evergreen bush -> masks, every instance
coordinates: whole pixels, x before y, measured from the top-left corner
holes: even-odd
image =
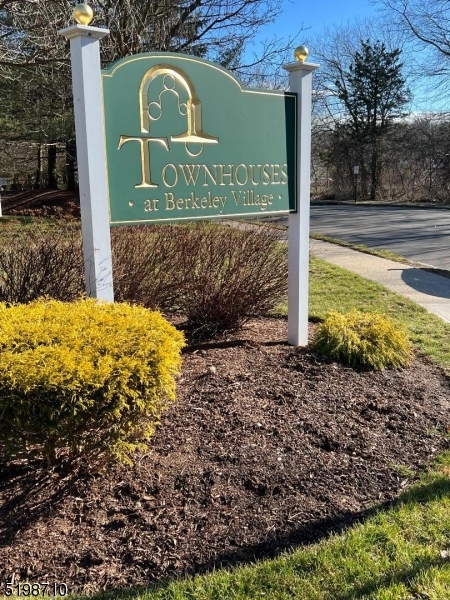
[[[412,355],[412,346],[404,330],[390,319],[382,315],[374,313],[363,313],[355,310],[345,315],[334,311],[329,312],[323,323],[319,326],[312,345],[313,349],[321,355],[351,366],[367,367],[376,370],[383,370],[387,367],[404,367],[411,363]]]
[[[125,304],[98,303],[90,298],[72,303],[65,303],[53,300],[39,300],[26,305],[9,306],[0,303],[0,446],[9,457],[34,454],[52,462],[60,456],[74,458],[79,457],[130,462],[131,453],[145,444],[152,434],[162,412],[175,396],[175,376],[180,366],[180,351],[184,344],[183,336],[157,312],[151,312],[144,308]]]

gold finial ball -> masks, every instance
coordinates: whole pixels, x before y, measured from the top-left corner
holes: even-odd
[[[303,63],[306,59],[309,54],[309,51],[307,47],[303,45],[302,45],[298,47],[297,47],[294,52],[295,59],[299,62]]]
[[[75,6],[73,13],[73,17],[78,24],[85,25],[89,25],[93,18],[93,11],[91,7],[85,3],[80,3]]]

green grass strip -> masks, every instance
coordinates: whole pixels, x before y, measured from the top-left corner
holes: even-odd
[[[0,219],[0,226],[6,225],[10,226],[13,225],[17,226],[22,225],[32,224],[32,217],[28,216],[24,216],[14,215],[13,216],[7,215],[8,216],[3,215]]]
[[[315,233],[311,233],[309,238],[335,244],[361,252],[397,262],[398,262],[412,266],[422,266],[422,263],[408,259],[407,258],[388,250],[370,248],[364,244],[357,244],[325,235]]]
[[[368,254],[397,262],[418,268],[425,271],[448,278],[450,278],[450,271],[436,267],[428,266],[423,263],[412,260],[388,250],[378,249],[374,249],[362,244],[356,244],[324,235],[315,233],[310,235],[311,240],[312,239],[323,241],[334,244]]]

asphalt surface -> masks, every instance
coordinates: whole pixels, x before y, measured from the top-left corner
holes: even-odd
[[[358,244],[364,244],[371,248],[389,250],[413,260],[443,269],[450,270],[450,210],[435,208],[417,208],[413,207],[347,204],[338,205],[311,206],[311,232],[325,235]]]
[[[450,271],[450,210],[442,208],[377,205],[344,204],[340,205],[312,205],[311,208],[310,233],[318,233],[357,244],[363,244],[371,248],[389,250],[412,260]],[[287,217],[269,217],[268,221],[287,224]]]

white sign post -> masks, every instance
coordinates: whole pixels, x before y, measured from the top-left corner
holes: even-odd
[[[102,91],[99,40],[109,34],[109,30],[78,24],[62,30],[58,32],[70,41],[75,120],[82,226],[86,288],[88,296],[114,302],[113,288],[106,161],[105,136],[102,106]]]
[[[292,345],[304,346],[308,345],[308,304],[309,282],[309,235],[310,213],[310,170],[311,148],[311,118],[312,74],[319,66],[303,62],[309,53],[305,47],[299,47],[295,53],[298,62],[286,65],[282,67],[290,73],[290,91],[297,94],[297,130],[298,134],[296,163],[297,173],[297,212],[289,214],[288,259],[288,343]]]

